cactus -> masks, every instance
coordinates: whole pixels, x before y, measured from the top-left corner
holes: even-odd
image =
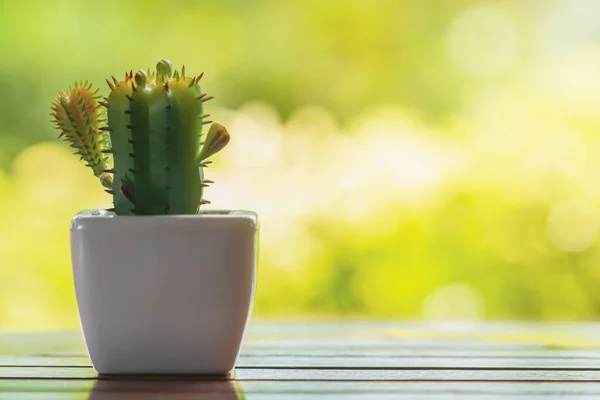
[[[125,73],[125,80],[119,81],[112,76],[112,81],[106,80],[111,91],[105,101],[87,84],[77,84],[67,92],[61,92],[52,105],[52,115],[60,131],[60,137],[68,141],[113,196],[114,212],[119,215],[195,214],[200,206],[209,202],[203,199],[204,187],[213,182],[204,179],[204,168],[211,162],[206,160],[229,143],[229,135],[225,127],[207,120],[209,114],[204,114],[203,103],[213,98],[200,90],[199,82],[203,74],[187,78],[184,66],[181,71],[173,70],[170,60],[163,59],[157,64],[156,71],[140,70],[134,76],[132,71]],[[202,126],[212,123],[205,139],[202,143]],[[102,112],[101,106],[106,107],[106,113]]]
[[[77,83],[66,92],[60,92],[58,97],[53,102],[51,108],[52,121],[61,132],[58,137],[67,142],[76,150],[75,154],[93,170],[95,176],[99,177],[104,186],[108,187],[112,185],[112,178],[103,172],[107,167],[108,158],[103,154],[102,150],[107,144],[107,135],[103,134],[99,127],[104,119],[104,112],[99,102],[98,90],[92,91],[92,85],[87,82]]]

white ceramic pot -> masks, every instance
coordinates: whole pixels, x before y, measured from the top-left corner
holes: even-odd
[[[102,210],[87,210],[74,216],[71,227],[71,245],[74,279],[81,323],[88,351],[94,367],[101,374],[226,374],[234,368],[251,308],[255,286],[258,228],[257,214],[245,211],[212,211],[194,215],[168,216],[115,216]]]

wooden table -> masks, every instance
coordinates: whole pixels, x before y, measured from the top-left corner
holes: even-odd
[[[208,379],[196,377],[147,378],[143,377],[121,380],[98,377],[86,356],[80,333],[50,333],[0,334],[0,399],[212,399],[216,400],[295,399],[543,399],[551,398],[582,399],[600,399],[600,326],[592,324],[516,324],[496,323],[474,324],[434,324],[371,322],[252,322],[248,330],[244,346],[236,370],[230,377]]]

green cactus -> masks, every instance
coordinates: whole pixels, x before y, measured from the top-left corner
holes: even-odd
[[[117,215],[195,214],[200,205],[208,203],[203,197],[203,190],[211,181],[205,180],[203,170],[210,162],[205,160],[226,146],[230,138],[226,128],[214,122],[208,132],[205,142],[201,142],[203,125],[212,123],[203,112],[203,103],[213,98],[201,92],[199,84],[202,75],[186,78],[184,66],[180,71],[173,71],[171,61],[163,59],[157,65],[155,72],[141,70],[133,76],[133,72],[126,73],[123,82],[112,77],[112,81],[106,80],[112,92],[104,101],[86,85],[80,84],[65,92],[61,92],[52,105],[52,114],[62,137],[68,141],[113,196],[114,210]],[[107,108],[106,117],[101,109],[101,105]]]
[[[87,82],[77,83],[66,92],[60,92],[58,97],[53,102],[51,106],[53,119],[52,121],[61,132],[58,137],[67,142],[76,150],[75,154],[93,170],[95,176],[99,177],[105,187],[112,187],[112,177],[104,172],[107,167],[108,158],[102,151],[108,141],[107,135],[103,134],[99,127],[104,120],[105,116],[99,100],[102,96],[98,95],[98,90],[92,91],[92,85]]]

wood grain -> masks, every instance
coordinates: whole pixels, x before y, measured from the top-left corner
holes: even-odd
[[[223,399],[227,400],[280,399],[489,399],[509,398],[522,399],[562,398],[571,399],[600,398],[600,328],[593,324],[509,324],[493,323],[471,324],[429,324],[374,322],[265,322],[251,324],[235,373],[227,377],[128,377],[124,378],[98,377],[85,352],[85,346],[80,333],[0,334],[0,399]]]

